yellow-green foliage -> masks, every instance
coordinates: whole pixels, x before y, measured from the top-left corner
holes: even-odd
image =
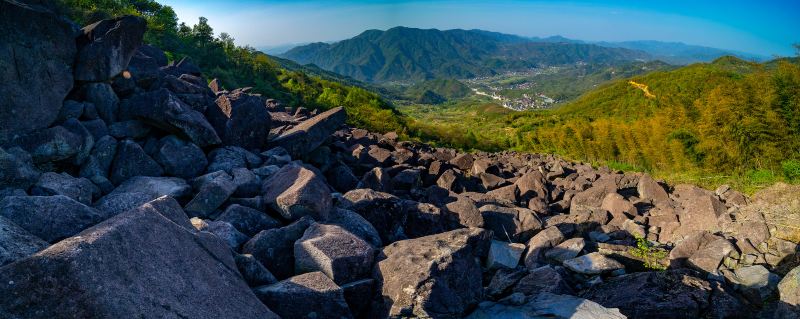
[[[644,238],[637,238],[636,247],[630,248],[628,252],[630,255],[640,258],[643,262],[645,267],[649,269],[660,270],[664,270],[667,268],[665,265],[668,252],[662,248],[656,247]]]

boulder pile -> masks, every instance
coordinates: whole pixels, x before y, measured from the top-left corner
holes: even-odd
[[[0,0],[0,29],[16,31],[0,33],[0,116],[0,318],[175,318],[628,318],[796,318],[800,313],[800,273],[797,241],[764,217],[765,203],[753,206],[747,196],[724,186],[712,192],[692,185],[668,185],[642,173],[626,173],[568,161],[552,155],[515,153],[466,153],[398,139],[395,133],[380,134],[348,127],[344,108],[319,111],[288,107],[244,89],[225,90],[217,79],[209,82],[188,57],[170,64],[162,50],[141,43],[146,22],[134,16],[103,20],[77,31],[43,5]]]

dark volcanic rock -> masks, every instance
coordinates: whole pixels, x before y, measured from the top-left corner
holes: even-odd
[[[0,188],[10,187],[11,188],[21,188],[26,189],[37,181],[41,173],[32,165],[32,159],[30,155],[20,148],[13,148],[6,150],[0,147]]]
[[[39,251],[48,247],[49,243],[33,235],[10,220],[0,216],[0,267],[15,261],[29,256]]]
[[[72,66],[77,51],[70,23],[54,14],[45,7],[25,4],[19,1],[2,0],[0,4],[0,49],[0,87],[0,144],[18,135],[38,129],[46,128],[56,120],[65,98],[73,87]]]
[[[362,216],[350,210],[335,208],[330,214],[328,218],[325,222],[330,224],[334,224],[340,226],[349,232],[370,243],[373,247],[378,248],[383,247],[378,231]]]
[[[238,269],[247,283],[252,287],[272,284],[277,282],[277,279],[259,262],[251,255],[247,254],[237,254],[235,257],[235,261]]]
[[[283,318],[352,318],[351,314],[345,299],[343,290],[321,272],[312,272],[293,277],[269,286],[263,286],[255,289],[254,291],[260,300]]]
[[[173,93],[165,89],[135,95],[122,102],[120,109],[120,120],[137,119],[171,133],[179,134],[188,138],[200,147],[205,147],[218,144],[222,141],[213,128],[201,113],[196,111],[176,97]]]
[[[119,110],[119,99],[109,84],[102,82],[98,83],[87,83],[81,88],[86,101],[92,103],[98,116],[109,125],[116,121]]]
[[[701,318],[706,317],[729,318],[740,318],[748,317],[746,310],[738,300],[726,292],[716,283],[710,283],[697,277],[700,274],[685,270],[670,270],[662,272],[646,272],[630,274],[610,279],[606,282],[596,286],[581,295],[606,307],[619,308],[620,312],[631,318]]]
[[[241,278],[229,249],[212,235],[187,229],[160,214],[155,205],[147,205],[117,216],[32,256],[0,269],[0,295],[11,298],[0,298],[0,318],[39,318],[96,317],[119,318],[127,317],[244,318],[277,318],[254,295]]]
[[[527,242],[533,235],[536,232],[542,228],[542,223],[533,211],[523,208],[511,208],[493,205],[489,204],[479,208],[482,214],[485,228],[493,231],[495,239],[517,242]]]
[[[291,156],[296,158],[301,157],[315,149],[320,145],[337,129],[344,124],[346,118],[346,114],[343,107],[338,107],[322,113],[310,119],[305,121],[271,141],[272,146],[280,146],[287,150]]]
[[[193,216],[208,217],[228,199],[236,191],[236,186],[229,175],[222,173],[221,175],[203,184],[195,196],[190,202],[186,204],[185,209],[187,213]]]
[[[32,234],[49,242],[55,242],[67,237],[72,236],[85,229],[99,222],[103,221],[105,216],[95,209],[86,206],[66,196],[58,195],[54,196],[12,196],[4,198],[0,203],[0,216],[7,218]]]
[[[86,205],[91,205],[93,201],[93,197],[99,196],[100,190],[89,180],[85,178],[75,178],[66,173],[59,174],[52,172],[47,172],[42,175],[37,183],[31,188],[31,194],[39,196],[64,195],[73,199]]]
[[[86,149],[84,138],[63,126],[55,126],[50,128],[39,130],[23,135],[19,136],[12,141],[12,144],[17,145],[21,148],[30,153],[32,159],[34,163],[40,163],[60,161],[66,160],[74,157]]]
[[[323,178],[314,171],[298,164],[288,164],[283,167],[263,183],[263,198],[265,202],[276,210],[286,219],[295,220],[307,215],[324,220],[332,208],[330,190]]]
[[[285,227],[265,230],[260,232],[243,245],[242,249],[242,253],[250,254],[260,262],[275,275],[278,279],[288,278],[294,274],[294,243],[303,236],[306,229],[315,222],[309,217],[305,217]]]
[[[307,229],[302,237],[294,243],[295,268],[296,273],[319,271],[325,274],[339,285],[368,277],[372,266],[374,251],[370,244],[339,226],[335,225],[314,224]]]
[[[125,140],[120,143],[113,163],[111,169],[110,180],[115,184],[119,184],[135,176],[159,176],[163,175],[163,169],[135,142],[131,140]]]
[[[265,213],[252,208],[236,204],[232,204],[226,208],[220,216],[215,220],[228,222],[235,227],[235,228],[249,237],[256,235],[260,231],[279,227],[282,225],[278,221],[272,218]]]
[[[225,145],[233,145],[242,147],[246,149],[262,149],[266,146],[271,125],[271,117],[265,105],[265,101],[262,97],[242,93],[221,95],[216,99],[216,106],[209,107],[206,111],[206,115],[209,121],[215,129]]]
[[[94,207],[103,213],[107,218],[113,216],[163,196],[168,196],[177,199],[186,197],[190,194],[191,189],[185,181],[179,178],[169,177],[154,177],[138,176],[130,179],[120,185],[110,193],[106,195],[96,202]]]
[[[124,16],[118,18],[99,21],[83,28],[77,40],[79,48],[75,66],[75,79],[79,81],[99,82],[108,80],[125,70],[134,54],[141,44],[146,27],[146,23],[143,18],[132,16]]]
[[[407,239],[404,229],[406,222],[406,213],[401,207],[401,200],[395,196],[385,193],[377,192],[370,189],[357,189],[344,194],[344,199],[340,202],[338,207],[356,212],[369,222],[377,231],[380,236],[381,241],[385,244],[391,243],[398,240]]]
[[[374,276],[382,290],[381,292],[383,309],[378,316],[401,317],[459,317],[465,315],[468,310],[482,299],[481,268],[476,258],[486,255],[491,234],[485,230],[474,228],[457,230],[430,236],[396,242],[387,246],[383,250],[384,259],[378,263],[374,271]]]
[[[208,162],[204,153],[197,145],[174,136],[168,136],[160,140],[160,146],[154,157],[157,162],[164,168],[165,174],[183,178],[192,178],[201,175],[205,170]]]

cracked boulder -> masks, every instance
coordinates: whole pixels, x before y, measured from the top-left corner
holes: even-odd
[[[370,244],[341,227],[334,225],[314,224],[309,227],[301,238],[294,243],[295,271],[300,273],[320,271],[340,285],[364,278],[368,276],[372,267],[372,263],[375,253]]]
[[[489,231],[476,228],[471,229],[461,229],[434,235],[392,243],[383,249],[384,259],[377,264],[374,271],[374,277],[379,283],[381,299],[380,316],[399,317],[462,317],[482,299],[483,288],[481,284],[481,267],[477,259],[486,256],[491,235]]]
[[[79,236],[69,238],[31,256],[0,269],[0,294],[9,298],[0,298],[0,318],[38,318],[95,317],[118,318],[128,317],[191,318],[279,318],[259,301],[241,277],[228,247],[213,235],[195,231],[186,225],[187,217],[178,210],[173,212],[174,221],[160,213],[163,205],[144,205],[83,231]]]
[[[296,220],[304,216],[309,216],[323,220],[327,217],[332,205],[331,192],[323,177],[315,171],[298,164],[287,164],[263,183],[263,197],[264,201],[288,220]]]

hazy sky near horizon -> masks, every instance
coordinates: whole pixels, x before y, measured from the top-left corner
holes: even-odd
[[[697,1],[676,0],[668,1],[611,1],[589,0],[557,1],[526,1],[504,0],[491,1],[451,0],[425,1],[352,0],[338,1],[304,0],[297,1],[277,0],[162,0],[158,2],[172,6],[181,20],[192,26],[200,16],[207,17],[216,34],[227,32],[235,38],[237,44],[265,47],[322,41],[334,41],[349,38],[369,29],[386,29],[396,26],[445,29],[479,29],[528,36],[545,36],[559,35],[574,39],[593,41],[658,40],[665,41],[676,41],[766,55],[794,55],[793,43],[800,42],[800,0],[766,1]]]

